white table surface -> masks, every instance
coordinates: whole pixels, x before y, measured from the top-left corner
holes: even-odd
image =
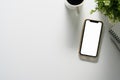
[[[95,7],[95,5],[94,0],[85,0],[84,4],[83,5],[80,9],[80,15],[76,16],[74,9],[73,11],[66,8],[64,4],[64,0],[0,0],[0,80],[119,80],[120,78],[120,52],[119,52],[111,41],[109,37],[108,30],[110,26],[110,25],[107,21],[107,19],[102,16],[97,12],[91,15],[90,15],[89,11]],[[83,21],[86,19],[93,19],[102,20],[104,23],[104,36],[102,44],[101,51],[98,62],[94,63],[83,61],[79,58],[78,49],[79,51],[79,44],[82,26],[83,26]]]

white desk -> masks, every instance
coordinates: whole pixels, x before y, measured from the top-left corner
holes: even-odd
[[[94,6],[95,5],[93,0],[85,0],[84,4],[80,10],[80,14],[79,16],[75,16],[74,11],[71,11],[66,8],[64,4],[64,0],[1,0],[0,3],[0,80],[119,80],[120,78],[120,53],[115,47],[109,38],[108,30],[109,26],[108,22],[104,19],[105,32],[100,55],[98,63],[85,62],[85,61],[80,60],[78,52],[79,48],[79,42],[84,19],[88,18],[104,20],[97,13],[90,15],[89,12]]]

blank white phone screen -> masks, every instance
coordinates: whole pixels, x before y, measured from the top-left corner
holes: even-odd
[[[81,54],[91,56],[96,56],[97,55],[97,51],[99,43],[100,36],[102,25],[102,23],[100,22],[97,23],[89,21],[90,20],[87,20],[85,26],[83,38],[82,43],[81,50]]]

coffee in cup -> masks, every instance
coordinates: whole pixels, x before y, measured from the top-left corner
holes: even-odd
[[[83,4],[84,0],[65,0],[65,4],[67,8],[72,9],[78,8]]]

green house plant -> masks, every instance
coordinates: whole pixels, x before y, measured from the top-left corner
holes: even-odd
[[[110,21],[115,22],[120,22],[120,0],[95,0],[95,1],[97,5],[95,9],[90,11],[92,12],[90,13],[93,13],[97,11],[98,10],[99,11],[109,18]]]

